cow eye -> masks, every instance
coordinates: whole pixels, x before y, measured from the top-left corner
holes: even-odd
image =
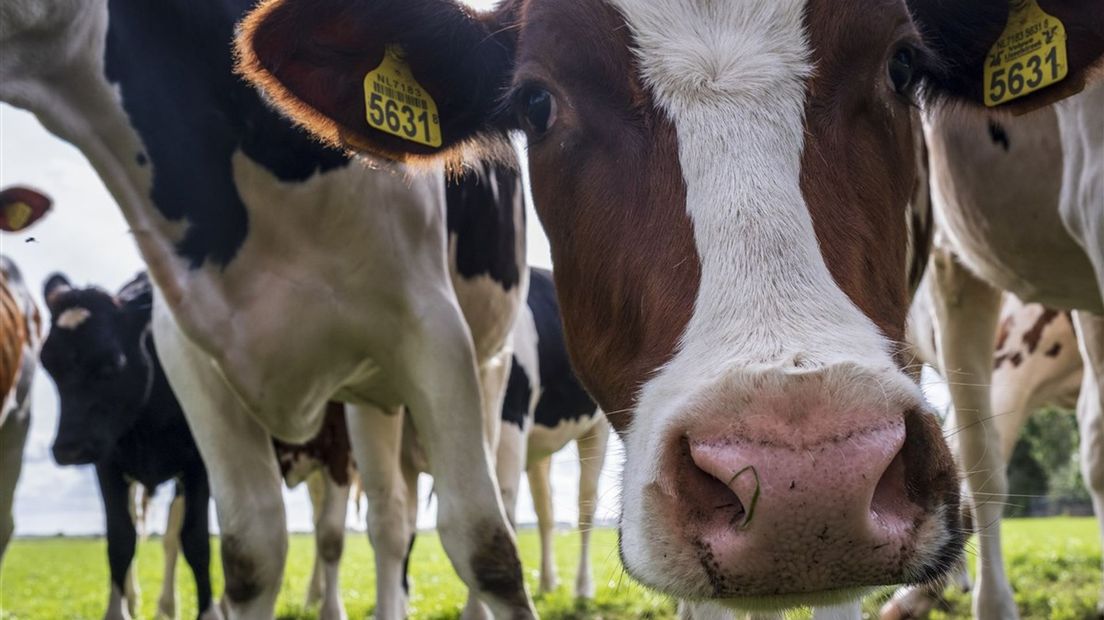
[[[548,90],[538,87],[530,87],[524,89],[520,92],[516,101],[517,111],[520,120],[532,138],[538,138],[544,135],[554,124],[557,116],[557,104],[555,98]]]
[[[913,50],[907,47],[903,47],[898,49],[890,59],[888,65],[888,74],[895,91],[900,94],[907,94],[914,81],[915,67],[915,56]]]

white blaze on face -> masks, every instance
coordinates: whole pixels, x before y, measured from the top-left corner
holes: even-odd
[[[691,220],[702,271],[695,307],[675,356],[642,389],[628,438],[623,527],[625,557],[639,576],[649,570],[648,527],[641,503],[641,490],[656,478],[662,440],[688,402],[739,368],[798,372],[797,366],[820,367],[851,361],[873,370],[890,372],[894,367],[885,341],[874,325],[837,286],[824,262],[800,186],[806,82],[813,69],[804,26],[805,0],[609,0],[622,13],[634,35],[643,80],[676,129],[681,169],[686,185],[686,209]]]
[[[88,309],[80,307],[73,307],[62,312],[58,317],[56,324],[58,328],[71,330],[75,329],[81,325],[92,315]]]

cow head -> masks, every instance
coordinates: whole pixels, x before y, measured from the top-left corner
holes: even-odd
[[[516,129],[526,132],[534,202],[550,241],[568,343],[576,370],[627,442],[620,549],[628,571],[648,585],[690,599],[718,599],[739,607],[782,607],[856,596],[867,585],[928,580],[945,573],[962,551],[956,472],[934,414],[902,370],[898,350],[907,311],[905,210],[915,176],[917,106],[921,97],[980,105],[984,59],[1008,20],[1009,0],[951,3],[934,0],[741,0],[507,0],[495,12],[479,14],[449,0],[268,0],[244,22],[239,39],[242,72],[293,118],[324,140],[354,150],[413,162],[470,153]],[[366,75],[397,56],[413,77],[404,84],[434,101],[439,119],[431,140],[410,141],[398,132],[377,129],[384,115],[366,95]],[[1101,53],[1101,8],[1097,4],[1042,0],[1069,30],[1069,76],[1057,85],[1010,103],[1027,110],[1078,88]]]
[[[51,328],[41,353],[42,364],[56,384],[61,402],[58,432],[52,448],[55,460],[62,465],[95,463],[108,456],[120,438],[135,425],[142,406],[149,397],[154,381],[153,353],[149,329],[150,307],[134,307],[97,288],[75,289],[63,275],[53,275],[46,282],[44,294],[51,316]]]

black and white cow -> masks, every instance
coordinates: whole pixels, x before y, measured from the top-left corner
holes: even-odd
[[[157,372],[156,351],[149,325],[153,291],[144,274],[124,286],[115,297],[96,288],[74,289],[63,275],[53,275],[45,283],[44,294],[51,316],[51,329],[41,351],[42,364],[57,385],[61,407],[58,432],[51,450],[59,465],[94,464],[105,511],[111,590],[105,619],[130,618],[125,591],[128,571],[134,556],[137,536],[130,508],[130,481],[135,481],[152,490],[163,483],[178,478],[183,489],[185,510],[180,537],[183,552],[195,576],[198,614],[202,620],[222,618],[213,601],[209,574],[210,556],[208,518],[209,488],[206,470],[183,415],[163,374]]]
[[[190,563],[188,546],[197,543],[191,536],[192,501],[203,512],[205,545],[207,496],[188,493],[190,468],[197,453],[176,395],[171,391],[150,336],[152,287],[143,272],[113,297],[98,288],[75,289],[60,274],[49,279],[45,294],[56,321],[42,353],[55,367],[47,367],[58,383],[63,405],[55,456],[60,464],[96,462],[104,500],[108,510],[109,549],[112,532],[132,533],[111,519],[122,519],[114,486],[104,486],[104,472],[110,470],[103,460],[116,461],[126,480],[141,483],[149,495],[167,476],[179,478],[165,533],[165,573],[158,611],[169,617],[175,617],[174,568],[180,543]],[[273,441],[281,473],[289,489],[305,481],[310,488],[316,535],[316,559],[307,595],[307,606],[321,605],[320,619],[333,620],[346,617],[339,589],[338,568],[343,548],[346,508],[354,470],[343,404],[329,402],[320,432],[303,445]],[[118,349],[126,356],[136,350],[140,355],[124,357],[121,369],[105,379],[99,365],[107,349]],[[122,590],[127,609],[134,615],[133,584],[126,582]],[[112,566],[114,580],[117,571],[126,575],[130,557],[122,566]],[[113,593],[111,615],[119,597]],[[122,403],[111,409],[109,403]]]
[[[401,589],[401,565],[409,542],[404,497],[396,475],[402,420],[392,413],[405,404],[428,451],[439,494],[441,539],[462,580],[501,616],[532,617],[514,541],[491,470],[492,445],[509,364],[509,335],[525,289],[522,192],[510,148],[451,187],[481,186],[468,203],[460,191],[447,191],[442,163],[416,174],[403,164],[354,161],[341,150],[325,147],[283,118],[234,73],[232,45],[237,22],[253,1],[11,0],[0,5],[0,100],[31,111],[54,133],[76,145],[96,168],[123,212],[156,285],[153,328],[167,376],[178,395],[208,469],[219,518],[228,609],[232,618],[272,618],[287,550],[284,510],[271,438],[303,442],[318,432],[328,399],[358,403],[350,416],[351,440],[370,501],[368,529],[379,563],[396,568],[378,572],[378,617],[392,619],[406,614]]]
[[[31,387],[37,364],[37,353],[41,340],[41,319],[38,309],[25,285],[20,271],[10,259],[0,255],[0,447],[0,559],[1,563],[14,531],[13,505],[15,488],[22,469],[22,458],[30,426],[31,408]],[[48,197],[30,188],[12,187],[0,191],[0,229],[6,234],[24,229],[43,216],[52,204]]]
[[[558,587],[552,534],[555,525],[550,482],[551,456],[573,441],[577,444],[580,468],[578,505],[581,546],[575,593],[577,597],[590,598],[595,594],[589,557],[590,535],[597,503],[599,478],[605,458],[610,429],[605,417],[575,376],[568,355],[551,271],[532,268],[526,308],[520,312],[514,334],[514,357],[502,411],[503,427],[498,453],[497,472],[507,510],[513,519],[521,473],[526,469],[537,516],[541,543],[540,590],[545,593]]]

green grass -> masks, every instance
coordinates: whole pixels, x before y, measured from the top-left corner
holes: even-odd
[[[1006,558],[1023,618],[1079,620],[1093,618],[1101,581],[1099,532],[1093,519],[1056,518],[1033,520],[1009,520],[1004,525]],[[8,552],[0,577],[0,620],[77,619],[98,620],[103,614],[108,582],[104,540],[97,539],[42,539],[14,541]],[[595,603],[577,603],[572,596],[578,543],[576,534],[564,531],[556,536],[561,586],[556,592],[535,600],[542,617],[567,620],[587,618],[610,620],[674,617],[674,604],[667,598],[644,590],[622,572],[616,551],[616,533],[610,530],[597,530],[592,547],[593,569],[598,590]],[[423,534],[419,536],[412,562],[414,589],[411,617],[437,620],[457,618],[467,592],[453,573],[435,534]],[[367,618],[374,608],[374,571],[370,548],[363,534],[349,533],[341,575],[344,599],[351,619]],[[310,536],[291,536],[288,567],[278,607],[278,617],[290,620],[314,618],[302,605],[311,566],[313,543]],[[152,618],[159,590],[162,564],[159,540],[151,540],[140,544],[138,561],[143,617]],[[518,537],[530,590],[536,591],[539,544],[535,532],[527,529]],[[194,590],[190,573],[182,559],[177,571],[179,617],[186,620],[195,616]],[[969,616],[969,595],[952,594],[948,607],[933,618],[965,618]],[[215,542],[212,570],[217,595],[222,582]],[[868,600],[866,608],[873,618],[886,594]]]

